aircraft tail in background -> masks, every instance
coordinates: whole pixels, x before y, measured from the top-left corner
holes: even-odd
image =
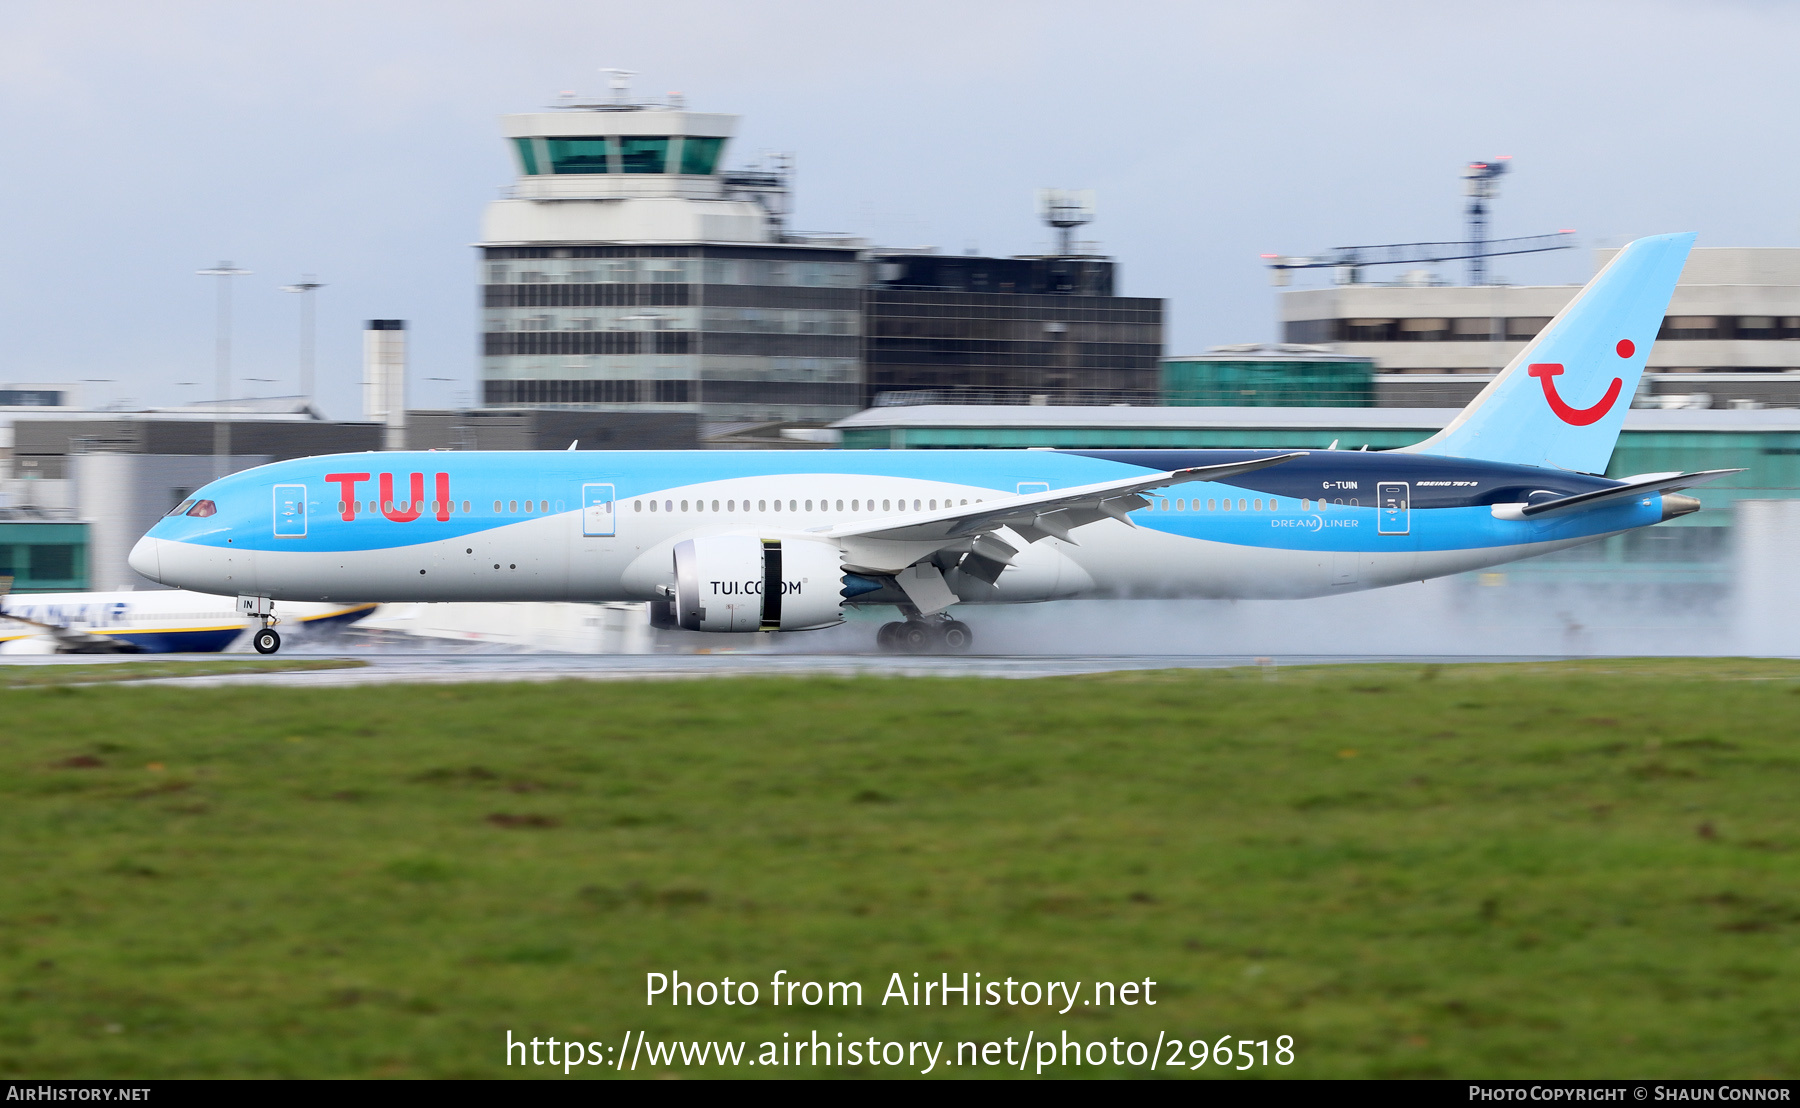
[[[1458,416],[1436,435],[1403,451],[1538,466],[1596,474],[1604,473],[1676,283],[1696,236],[1692,232],[1637,239],[1620,252]]]

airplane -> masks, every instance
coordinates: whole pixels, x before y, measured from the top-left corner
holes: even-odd
[[[223,651],[259,622],[238,612],[233,598],[181,590],[122,591],[9,595],[12,579],[0,577],[0,654],[124,654]],[[333,604],[294,604],[284,614],[309,629],[340,628],[367,617],[377,605],[371,603]]]
[[[1629,244],[1445,429],[1415,446],[1381,452],[1324,450],[616,451],[363,453],[281,461],[229,475],[197,491],[135,544],[129,564],[152,581],[238,596],[241,611],[264,621],[255,648],[276,651],[275,605],[298,601],[645,601],[654,625],[717,633],[814,630],[843,622],[846,608],[891,604],[904,618],[881,625],[876,645],[887,652],[968,651],[973,633],[951,607],[1092,597],[1313,597],[1411,582],[1501,564],[1661,523],[1701,507],[1680,490],[1736,470],[1605,478],[1603,474],[1694,234],[1652,236]]]

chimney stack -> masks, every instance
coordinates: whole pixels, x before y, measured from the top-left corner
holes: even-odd
[[[406,353],[404,320],[371,320],[366,323],[364,339],[363,409],[365,420],[385,423],[384,450],[402,450],[406,448]]]

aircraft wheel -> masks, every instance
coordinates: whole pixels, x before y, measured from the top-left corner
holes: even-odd
[[[943,623],[938,629],[938,638],[947,652],[954,653],[966,653],[972,648],[972,632],[968,625],[960,621],[953,620]]]
[[[263,654],[273,654],[279,650],[281,643],[280,635],[269,628],[264,628],[256,632],[253,638],[253,645],[257,652]]]
[[[876,638],[877,649],[884,652],[897,652],[900,648],[897,639],[898,633],[904,629],[906,625],[900,622],[886,622],[879,628]]]
[[[934,644],[934,635],[931,627],[920,621],[909,621],[899,625],[894,637],[896,647],[900,652],[912,654],[921,654],[929,652]]]

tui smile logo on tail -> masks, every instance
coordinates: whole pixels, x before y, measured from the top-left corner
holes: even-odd
[[[1564,422],[1573,426],[1587,426],[1597,422],[1609,412],[1622,391],[1622,379],[1615,377],[1600,401],[1588,408],[1574,408],[1560,396],[1553,378],[1565,372],[1561,363],[1534,363],[1528,369],[1529,375],[1540,379],[1547,402],[1555,414]],[[1621,339],[1615,349],[1620,358],[1629,358],[1636,350],[1630,339]]]

